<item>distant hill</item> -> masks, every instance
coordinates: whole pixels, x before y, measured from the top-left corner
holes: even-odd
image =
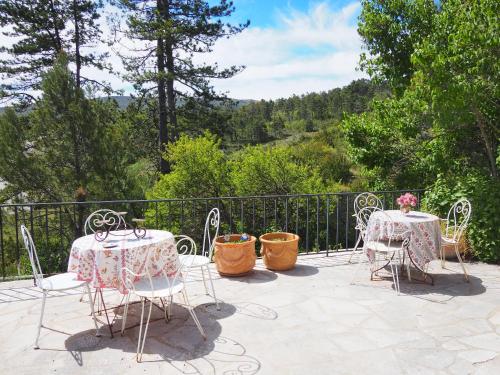
[[[134,99],[133,97],[129,96],[111,96],[107,97],[102,97],[98,99],[109,100],[115,100],[117,103],[120,109],[125,109]],[[233,99],[236,103],[236,107],[238,108],[245,105],[255,102],[255,100],[247,99]],[[0,114],[4,112],[7,107],[0,107]]]

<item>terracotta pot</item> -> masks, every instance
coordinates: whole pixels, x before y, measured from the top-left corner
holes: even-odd
[[[224,236],[219,236],[215,241],[214,260],[219,273],[224,276],[240,276],[246,274],[252,270],[255,265],[256,258],[255,247],[256,237],[252,236],[251,235],[249,240],[241,243],[226,243],[224,240]],[[230,241],[236,241],[240,239],[240,234],[234,234],[230,236]]]
[[[261,236],[260,235],[261,248],[260,253],[263,258],[266,268],[273,270],[280,271],[292,269],[295,265],[297,260],[299,236],[291,233],[279,232],[267,233]]]
[[[444,252],[444,255],[446,259],[456,259],[456,255],[454,245],[446,243],[442,244]],[[467,249],[467,244],[463,236],[462,239],[459,241],[458,250],[461,256],[463,257]]]

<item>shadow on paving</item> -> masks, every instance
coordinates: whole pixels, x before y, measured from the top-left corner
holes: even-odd
[[[259,360],[247,354],[246,349],[242,344],[228,337],[221,337],[222,328],[217,320],[226,318],[236,313],[243,313],[247,311],[268,311],[264,313],[244,314],[256,318],[269,319],[271,310],[259,305],[249,309],[250,303],[237,306],[221,302],[219,311],[215,308],[215,304],[211,303],[200,305],[195,308],[198,317],[205,331],[207,338],[203,339],[186,308],[177,304],[173,304],[173,316],[167,324],[162,318],[163,314],[157,309],[153,308],[151,320],[160,320],[150,322],[146,342],[144,348],[143,362],[166,362],[183,373],[196,374],[236,373],[255,374],[261,367]],[[113,339],[108,336],[107,326],[103,326],[100,330],[104,336],[96,338],[94,330],[88,330],[69,336],[65,341],[65,346],[79,366],[84,366],[82,352],[95,352],[109,348],[119,350],[125,353],[129,353],[132,359],[136,354],[139,328],[135,327],[126,330],[122,337],[118,332]],[[136,325],[140,320],[141,308],[139,304],[134,304],[129,307],[127,325]],[[120,328],[122,322],[121,317],[115,321],[115,330]],[[120,314],[124,308],[116,308],[116,313]]]

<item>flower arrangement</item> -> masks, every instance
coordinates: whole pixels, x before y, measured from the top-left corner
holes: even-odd
[[[403,213],[408,213],[412,207],[416,207],[417,203],[417,199],[413,194],[409,193],[404,193],[406,194],[401,195],[396,201],[400,208]]]

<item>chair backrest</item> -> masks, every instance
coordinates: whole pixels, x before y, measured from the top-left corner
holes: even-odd
[[[383,204],[381,200],[375,195],[372,193],[367,192],[357,195],[354,201],[354,208],[355,216],[362,208],[369,207],[375,207],[381,210],[383,210]]]
[[[376,207],[369,206],[360,209],[357,214],[357,224],[356,228],[360,231],[363,241],[373,241],[390,240],[394,234],[394,223],[390,216],[382,210]],[[376,216],[372,216],[375,212]]]
[[[30,234],[28,230],[25,225],[21,225],[21,232],[25,246],[28,252],[33,276],[35,280],[35,284],[41,288],[43,279],[43,273],[39,261],[34,243]]]
[[[450,209],[447,216],[445,236],[454,240],[455,241],[459,241],[461,237],[469,222],[472,208],[471,207],[471,203],[467,199],[463,198],[454,203],[454,204]]]
[[[361,235],[364,241],[364,234],[368,225],[369,220],[373,212],[378,211],[382,211],[382,209],[376,206],[365,206],[365,207],[358,208],[360,209],[355,213],[356,221],[356,227],[355,229],[359,230]]]
[[[123,217],[118,212],[108,209],[101,209],[94,212],[88,216],[85,222],[84,229],[86,235],[92,234],[100,230],[105,232],[108,228],[111,230],[117,230],[125,227],[125,222]]]
[[[217,208],[213,208],[209,213],[206,220],[205,224],[202,251],[202,255],[212,259],[213,252],[215,244],[215,240],[218,236],[220,223],[220,213]]]
[[[146,254],[146,262],[144,272],[139,274],[125,267],[122,268],[122,281],[128,290],[135,291],[135,282],[141,278],[147,278],[153,299],[155,295],[153,280],[153,275],[151,275],[150,270],[154,268],[149,265],[153,260],[148,251]],[[178,257],[175,270],[168,275],[164,269],[162,275],[166,280],[169,288],[175,285],[180,280],[184,280],[187,276],[190,264],[185,264],[188,262],[193,261],[194,257],[185,257],[182,261]],[[174,237],[177,251],[177,254],[188,255],[192,255],[196,254],[196,245],[193,239],[187,236],[180,235]],[[159,257],[166,259],[170,254],[164,254],[170,251],[168,248],[163,248]]]

